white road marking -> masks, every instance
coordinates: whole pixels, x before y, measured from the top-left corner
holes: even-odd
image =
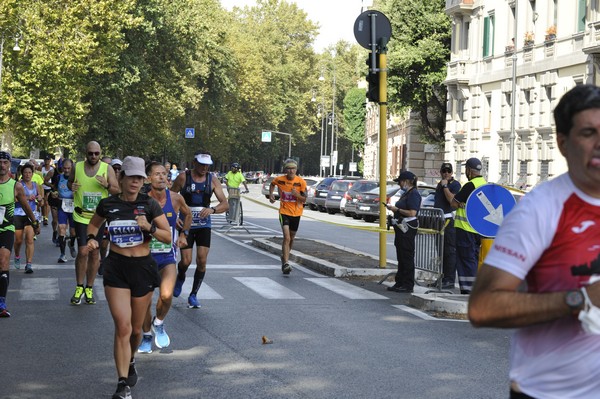
[[[349,299],[357,299],[361,300],[365,299],[370,300],[374,299],[379,300],[383,299],[388,300],[389,298],[373,292],[336,279],[330,278],[306,278],[306,280],[310,281],[322,287],[332,291]]]
[[[305,298],[284,286],[266,277],[236,277],[234,278],[266,299],[305,299]]]
[[[436,318],[431,316],[426,313],[416,309],[403,305],[391,305],[394,307],[411,314],[420,318],[424,320],[433,321],[447,321],[464,322],[468,322],[468,320],[456,319],[452,319]]]

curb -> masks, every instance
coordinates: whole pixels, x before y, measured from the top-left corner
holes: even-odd
[[[461,298],[464,295],[440,294],[435,293],[423,294],[413,293],[409,301],[410,305],[425,311],[441,312],[453,314],[458,314],[467,315],[468,302]],[[457,297],[456,299],[452,297]]]
[[[331,262],[321,259],[293,250],[290,252],[290,260],[297,263],[324,274],[328,276],[337,277],[364,276],[386,276],[395,270],[387,268],[383,269],[351,268],[337,265]],[[251,245],[265,250],[271,253],[278,254],[282,253],[280,245],[273,243],[267,238],[254,238]],[[346,249],[341,246],[317,240],[312,241],[344,250]],[[369,254],[361,253],[361,255],[369,257],[378,261],[378,258]]]

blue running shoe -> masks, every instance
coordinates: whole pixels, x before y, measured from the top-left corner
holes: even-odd
[[[139,347],[137,351],[139,353],[152,353],[152,335],[144,333]]]
[[[192,309],[193,308],[200,308],[201,306],[196,296],[196,294],[191,294],[188,298],[188,308]]]
[[[159,348],[167,348],[170,344],[170,339],[168,335],[165,331],[164,324],[158,325],[154,325],[154,319],[151,325],[152,331],[153,332],[155,336],[154,341],[155,345]]]
[[[0,297],[0,318],[7,318],[11,316],[10,312],[7,310],[5,301],[5,297]]]
[[[173,293],[174,298],[175,297],[179,297],[182,291],[182,289],[185,279],[186,278],[182,279],[177,278]]]
[[[32,264],[30,263],[26,263],[25,269],[25,273],[28,274],[29,274],[33,273]]]
[[[14,260],[14,265],[16,269],[20,269],[21,267],[21,258],[19,257],[15,257]]]

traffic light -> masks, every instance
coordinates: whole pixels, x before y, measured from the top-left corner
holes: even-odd
[[[378,71],[379,67],[379,61],[378,57],[376,53],[370,52],[366,62],[369,68],[369,71],[367,77],[368,87],[366,96],[369,101],[374,102],[379,102],[379,75]],[[376,63],[376,69],[374,72],[372,69],[372,58],[375,57]]]

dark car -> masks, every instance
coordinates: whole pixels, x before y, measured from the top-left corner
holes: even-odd
[[[382,200],[380,198],[379,187],[375,188],[368,192],[362,193],[360,200],[356,202],[356,214],[366,222],[373,222],[379,218],[379,209],[381,202],[388,202],[389,198],[398,191],[398,186],[388,186],[386,189],[386,198]]]
[[[333,214],[340,211],[340,203],[346,192],[353,187],[353,185],[358,182],[355,180],[349,180],[341,179],[335,181],[330,185],[325,202],[325,206],[326,210],[329,214]]]
[[[313,202],[317,209],[322,212],[326,212],[325,203],[330,185],[335,181],[340,179],[340,177],[326,177],[316,186],[315,191]]]
[[[345,193],[340,205],[340,209],[343,214],[347,216],[355,218],[359,218],[356,214],[356,204],[361,198],[361,194],[369,191],[375,188],[379,187],[379,181],[371,180],[359,180]]]

